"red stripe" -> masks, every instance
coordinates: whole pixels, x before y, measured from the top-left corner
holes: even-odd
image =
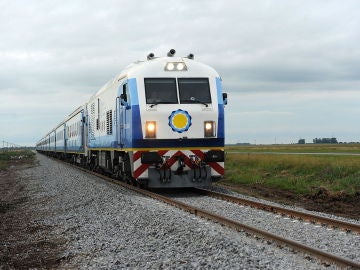
[[[150,165],[148,164],[142,164],[141,166],[137,168],[134,172],[134,178],[137,179],[144,171],[148,169]]]
[[[140,177],[141,173],[142,174],[149,168],[150,164],[142,164],[134,171],[134,175],[133,173],[135,179],[139,177]],[[133,158],[134,162],[140,158],[142,153],[147,152],[148,151],[137,151],[136,153],[135,151]],[[162,156],[168,152],[168,150],[160,150],[162,151],[158,151],[158,153],[161,157]]]
[[[150,165],[146,164],[142,164],[135,170],[134,171],[133,175],[136,180]],[[135,152],[134,153],[133,158],[133,162],[137,161],[140,158],[142,153],[146,151],[137,151]]]
[[[191,151],[201,159],[203,160],[204,158],[204,153],[200,150],[193,150]]]
[[[178,151],[176,153],[169,158],[163,166],[166,165],[167,167],[171,167],[176,161],[176,159],[177,161],[176,156],[180,153],[182,152]]]
[[[224,175],[224,167],[223,167],[216,162],[208,162],[208,163],[215,171],[221,175]],[[192,150],[192,152],[202,159],[204,159],[205,155],[201,150]]]
[[[137,151],[135,152],[134,153],[133,158],[133,162],[134,162],[140,158],[142,153],[145,151]]]
[[[180,151],[178,151],[168,159],[166,163],[166,166],[170,167],[177,161],[179,156],[180,156],[184,159],[184,163],[189,167],[191,168],[193,167],[193,163],[190,158],[185,155],[185,154]]]
[[[209,162],[208,164],[217,172],[221,175],[224,175],[224,168],[216,162]]]
[[[160,150],[162,151],[158,151],[158,153],[160,156],[164,156],[169,150]]]

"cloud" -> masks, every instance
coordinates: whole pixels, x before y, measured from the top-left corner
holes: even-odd
[[[267,116],[265,117],[272,116],[276,116],[274,117],[281,116],[292,116],[295,114],[291,112],[281,111],[274,111],[264,110],[262,111],[247,111],[241,112],[229,113],[229,117],[237,116],[248,117],[262,117]]]
[[[308,91],[296,92],[288,91],[286,92],[272,92],[237,93],[229,97],[229,103],[225,110],[226,114],[227,139],[229,143],[250,141],[252,144],[256,139],[258,143],[274,143],[274,138],[277,138],[277,143],[287,143],[296,142],[300,138],[306,138],[308,142],[312,142],[312,139],[316,137],[338,137],[340,141],[360,141],[356,139],[360,134],[360,128],[353,124],[360,115],[360,109],[357,105],[360,98],[360,91]]]
[[[260,127],[275,121],[277,131],[282,125],[289,135],[295,127],[290,120],[313,110],[319,114],[325,114],[332,110],[340,116],[343,110],[353,110],[353,116],[345,115],[355,121],[358,107],[350,99],[358,98],[357,92],[360,88],[360,34],[360,19],[357,13],[360,8],[360,1],[303,1],[299,2],[283,1],[189,1],[162,0],[150,1],[117,1],[113,0],[95,1],[50,1],[30,0],[25,2],[4,0],[0,2],[0,101],[4,108],[0,112],[6,116],[16,115],[26,107],[28,114],[35,116],[24,123],[19,117],[12,117],[12,124],[18,131],[27,125],[29,130],[40,122],[42,127],[31,132],[32,138],[41,137],[40,133],[56,123],[130,63],[140,58],[144,59],[150,51],[161,57],[171,48],[175,48],[178,55],[186,55],[191,52],[195,54],[195,59],[213,66],[222,76],[225,90],[229,93],[229,113],[234,121],[242,121],[242,126],[257,122]],[[350,134],[351,128],[355,129],[348,120],[339,129]],[[235,138],[237,130],[229,129],[229,138]],[[232,99],[241,102],[242,106],[231,106]],[[314,120],[301,123],[304,130]],[[0,126],[10,123],[2,117]],[[316,101],[315,92],[322,97]],[[2,130],[0,138],[8,135]],[[350,95],[349,99],[344,98],[341,94]],[[50,108],[53,117],[47,117]],[[341,101],[337,106],[335,96]],[[270,132],[271,126],[262,132]],[[23,141],[31,141],[24,137]]]

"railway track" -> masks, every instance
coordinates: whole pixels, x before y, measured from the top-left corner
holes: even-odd
[[[197,216],[210,220],[239,231],[245,231],[256,236],[270,240],[282,245],[287,246],[297,251],[303,252],[311,256],[316,257],[323,261],[331,264],[335,264],[341,267],[350,267],[354,269],[360,269],[360,262],[355,261],[324,251],[320,249],[305,245],[299,242],[279,236],[270,232],[253,227],[208,211],[184,203],[162,195],[127,184],[123,182],[77,166],[66,163],[85,172],[99,177],[107,181],[126,188],[141,194],[163,202],[191,213]],[[201,189],[197,189],[196,192],[221,199],[237,203],[241,202],[235,202],[238,198],[223,194]]]
[[[342,229],[346,231],[350,232],[360,233],[360,225],[352,223],[313,214],[295,210],[282,207],[254,201],[247,199],[233,196],[204,189],[198,188],[194,188],[193,191],[199,194],[204,195],[234,203],[241,205],[245,205],[262,210],[267,211],[292,218],[311,222],[312,223],[316,223],[334,228]]]

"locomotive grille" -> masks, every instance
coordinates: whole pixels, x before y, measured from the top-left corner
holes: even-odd
[[[90,108],[91,118],[90,116],[89,127],[89,134],[90,132],[89,136],[91,140],[94,140],[95,138],[94,130],[95,124],[95,103],[92,103]]]
[[[112,134],[112,110],[108,110],[110,111],[107,111],[106,116],[106,126],[107,134],[110,135]]]

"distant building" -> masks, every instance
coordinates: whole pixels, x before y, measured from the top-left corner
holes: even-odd
[[[337,144],[338,142],[336,138],[334,137],[330,138],[317,138],[313,139],[313,143],[316,144],[328,143],[329,145],[329,143],[332,144]]]

